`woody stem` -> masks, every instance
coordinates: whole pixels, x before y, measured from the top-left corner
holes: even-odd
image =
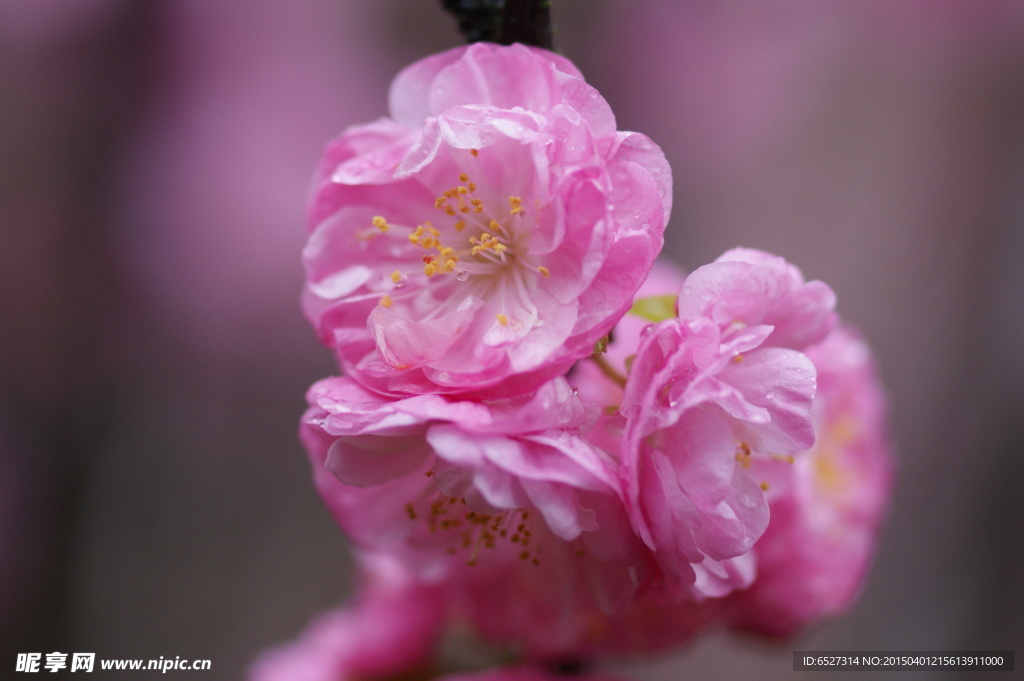
[[[550,13],[551,0],[441,0],[444,8],[456,18],[460,30],[470,42],[488,41],[503,44],[520,43],[550,49],[553,43]]]

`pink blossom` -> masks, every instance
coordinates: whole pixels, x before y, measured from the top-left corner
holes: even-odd
[[[619,410],[625,418],[620,450],[627,499],[636,531],[653,551],[668,581],[678,583],[681,596],[720,596],[751,583],[756,568],[749,550],[768,525],[768,507],[759,482],[746,472],[752,461],[764,457],[787,457],[810,447],[815,439],[809,413],[815,389],[815,369],[810,360],[796,349],[824,334],[834,322],[832,290],[819,282],[805,283],[798,270],[779,258],[757,251],[736,249],[690,274],[683,284],[677,306],[679,317],[653,324],[642,331]]]
[[[425,668],[429,663],[444,622],[445,604],[437,590],[411,580],[391,559],[381,555],[363,555],[361,564],[364,580],[354,604],[325,613],[313,620],[299,639],[285,646],[263,653],[254,663],[249,675],[250,681],[342,681],[357,679],[398,677]]]
[[[772,521],[754,549],[758,563],[758,578],[749,589],[731,596],[733,623],[740,628],[774,636],[791,635],[818,619],[846,611],[858,595],[874,551],[892,489],[893,462],[887,429],[885,399],[868,347],[854,332],[841,327],[806,352],[817,368],[819,387],[812,412],[817,438],[814,448],[791,465],[755,463],[772,485],[768,493]]]
[[[659,148],[643,135],[616,131],[614,117],[607,104],[566,59],[545,51],[521,46],[475,44],[423,59],[399,74],[390,88],[391,117],[348,129],[328,147],[318,172],[308,218],[312,229],[304,254],[307,276],[303,307],[325,343],[335,350],[346,373],[380,393],[394,395],[438,393],[494,397],[523,394],[569,369],[625,313],[659,250],[671,203],[670,170]]]
[[[622,506],[613,461],[579,436],[590,416],[563,378],[547,383],[532,395],[489,402],[462,401],[439,395],[421,395],[398,399],[382,397],[346,377],[321,380],[308,391],[310,404],[300,433],[311,457],[320,492],[344,528],[360,546],[405,555],[421,574],[444,570],[449,563],[506,562],[541,563],[547,547],[568,544],[583,551],[591,536],[603,534],[599,514]]]

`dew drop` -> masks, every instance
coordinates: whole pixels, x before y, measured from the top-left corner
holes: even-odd
[[[684,295],[688,295],[692,294],[692,287],[688,286],[684,286],[682,291]]]
[[[774,400],[776,396],[776,394],[774,390],[770,390],[765,395],[766,399],[770,400]]]
[[[393,278],[393,283],[396,288],[401,288],[405,286],[408,281],[408,276],[404,273],[400,273],[398,276]]]
[[[571,394],[574,396],[578,396],[579,390],[577,386],[570,386],[571,388]]]
[[[464,269],[459,269],[456,275],[456,279],[461,282],[464,282],[468,280],[470,275],[469,271]]]

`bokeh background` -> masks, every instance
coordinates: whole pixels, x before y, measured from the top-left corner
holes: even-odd
[[[387,82],[403,65],[462,42],[453,21],[429,0],[0,0],[0,646],[9,672],[16,652],[93,651],[103,658],[209,658],[214,668],[202,678],[238,679],[257,651],[295,636],[311,616],[345,599],[351,563],[341,536],[316,498],[295,432],[306,386],[334,369],[297,309],[305,194],[322,145],[348,125],[384,115]],[[870,581],[852,613],[778,646],[714,634],[678,654],[614,666],[644,679],[791,677],[791,650],[1016,650],[1024,654],[1024,101],[1024,4],[1013,0],[554,0],[556,45],[610,101],[622,128],[645,132],[663,147],[675,172],[675,204],[665,254],[690,269],[739,244],[777,252],[836,289],[844,318],[860,327],[874,345],[889,392],[900,459],[899,488]],[[917,674],[917,678],[969,678],[952,671]],[[863,677],[830,671],[828,679]]]

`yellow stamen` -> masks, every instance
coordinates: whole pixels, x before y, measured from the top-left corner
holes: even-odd
[[[511,207],[510,214],[512,215],[519,214],[523,212],[521,204],[522,200],[521,197],[514,196],[510,196],[509,199],[510,209]]]
[[[403,280],[404,276],[400,270],[395,270],[391,275],[391,279],[393,283],[397,283]]]
[[[768,482],[764,481],[762,481],[759,485],[759,486],[762,491],[766,491],[768,490],[770,486]]]
[[[456,231],[461,231],[466,227],[466,223],[464,220],[460,220],[455,223],[454,227]]]
[[[386,308],[390,308],[392,305],[392,300],[389,295],[384,295],[380,300],[381,305]]]
[[[382,233],[386,233],[388,231],[389,227],[384,217],[380,216],[374,216],[372,220],[373,225]]]
[[[496,317],[499,323],[503,326],[508,326],[509,320],[507,316],[501,313],[497,313]]]
[[[474,148],[475,149],[470,149],[470,152],[473,157],[478,157],[479,153],[479,151],[478,150]]]
[[[459,180],[462,182],[467,182],[469,178],[467,174],[462,172],[459,176]]]
[[[542,266],[538,266],[538,270],[544,277],[549,278],[550,276],[550,272],[547,267]]]

